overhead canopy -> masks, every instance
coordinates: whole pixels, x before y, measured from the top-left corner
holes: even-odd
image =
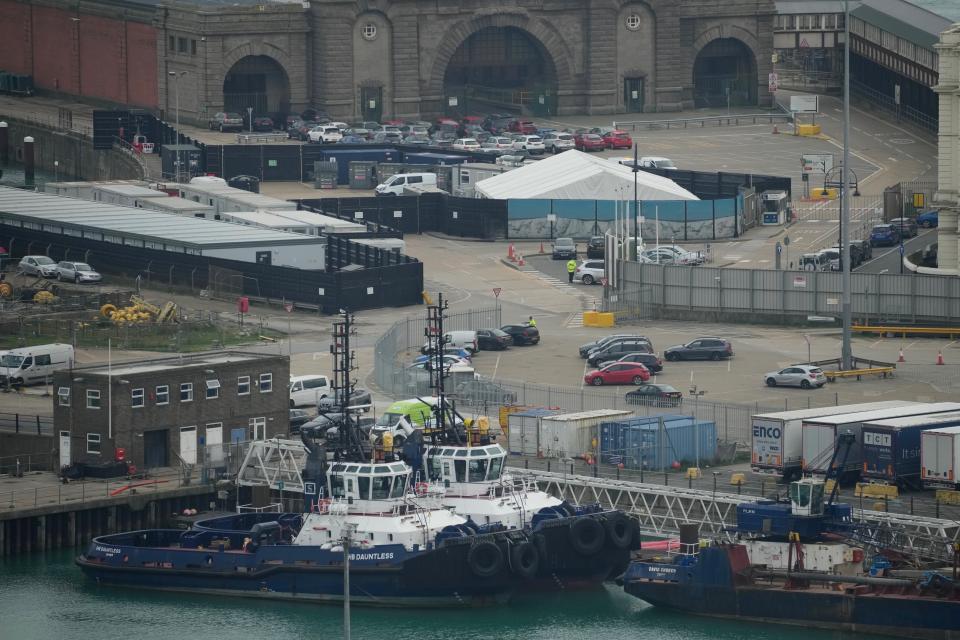
[[[632,199],[634,195],[634,174],[631,169],[614,161],[575,150],[570,150],[475,183],[475,189],[480,197],[495,199],[564,199],[587,200],[615,200]],[[641,171],[636,174],[638,200],[699,200],[696,196],[667,178]]]

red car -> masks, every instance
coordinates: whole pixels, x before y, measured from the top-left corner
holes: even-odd
[[[614,130],[609,132],[602,136],[606,147],[610,149],[632,149],[633,143],[631,136],[625,131]]]
[[[606,144],[600,135],[588,133],[579,133],[574,136],[575,148],[581,151],[601,151],[606,149]]]
[[[481,126],[484,121],[484,118],[477,116],[464,116],[461,120],[461,124],[465,126],[468,125],[474,125]]]
[[[616,362],[606,366],[601,369],[588,372],[584,377],[585,383],[596,386],[607,384],[631,384],[638,385],[650,379],[650,372],[643,364],[628,362]]]
[[[528,135],[534,135],[537,131],[536,127],[532,121],[514,120],[509,124],[508,131]]]

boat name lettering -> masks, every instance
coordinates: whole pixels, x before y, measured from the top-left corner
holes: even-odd
[[[101,552],[109,554],[120,554],[121,550],[118,548],[114,548],[104,547],[96,544],[95,550]]]
[[[384,553],[350,553],[350,561],[377,560],[390,560],[394,558],[394,553],[390,552]]]
[[[674,567],[666,567],[652,566],[648,566],[648,571],[652,573],[671,574],[676,574],[678,570]]]

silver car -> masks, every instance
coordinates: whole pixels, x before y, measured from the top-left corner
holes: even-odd
[[[83,262],[61,261],[56,267],[58,280],[68,281],[72,281],[76,283],[91,282],[101,282],[102,276],[89,265]]]
[[[814,387],[819,388],[826,384],[827,379],[823,371],[818,367],[807,365],[794,365],[778,371],[768,373],[764,375],[765,384],[770,387],[783,386],[797,386],[804,389],[808,389]]]
[[[30,275],[47,278],[56,277],[57,273],[57,263],[49,257],[41,255],[29,255],[23,257],[18,266],[19,271],[26,275]]]

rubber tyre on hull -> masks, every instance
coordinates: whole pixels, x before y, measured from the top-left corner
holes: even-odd
[[[532,578],[537,574],[540,564],[540,554],[535,545],[527,540],[513,546],[510,551],[510,558],[512,571],[523,578]]]
[[[617,513],[605,519],[604,526],[607,536],[613,547],[620,549],[625,549],[630,546],[633,536],[633,530],[630,519],[625,515],[621,513]]]
[[[471,548],[466,559],[471,570],[477,577],[484,578],[492,577],[502,570],[504,563],[504,556],[502,550],[493,541],[482,541]]]
[[[581,517],[574,522],[570,528],[569,532],[571,545],[576,552],[584,556],[592,556],[599,552],[603,547],[606,538],[603,525],[596,519],[589,517]]]

